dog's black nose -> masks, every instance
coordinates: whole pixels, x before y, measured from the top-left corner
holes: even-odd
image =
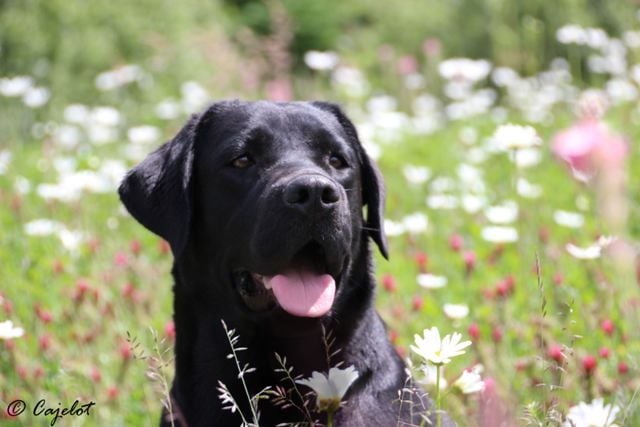
[[[312,209],[325,210],[330,209],[336,205],[340,198],[340,195],[336,184],[327,178],[320,175],[304,175],[294,179],[288,183],[284,191],[284,201],[286,205],[307,211]]]

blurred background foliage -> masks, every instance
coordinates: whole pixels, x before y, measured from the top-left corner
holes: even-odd
[[[151,66],[156,80],[182,81],[191,77],[225,81],[228,93],[216,94],[228,97],[247,85],[243,80],[236,81],[228,76],[238,63],[265,53],[255,45],[274,42],[289,56],[284,65],[273,68],[274,58],[267,58],[264,69],[276,72],[305,71],[301,58],[309,50],[359,51],[364,65],[374,69],[377,65],[376,48],[389,44],[403,54],[420,56],[426,39],[438,39],[444,57],[486,58],[497,64],[511,67],[525,74],[532,74],[544,68],[554,58],[567,55],[568,47],[555,42],[557,29],[568,22],[604,29],[610,36],[618,36],[636,20],[636,9],[640,2],[627,0],[529,0],[525,1],[495,0],[484,1],[468,0],[406,0],[400,3],[360,0],[326,0],[322,2],[291,0],[276,1],[240,0],[181,1],[179,5],[165,0],[96,0],[89,2],[74,0],[1,0],[0,5],[0,75],[31,74],[57,94],[52,106],[88,96],[101,96],[92,83],[94,75],[120,64],[143,62]],[[273,40],[273,36],[287,31],[291,34]],[[586,56],[586,50],[572,54]],[[588,80],[588,71],[581,74]]]

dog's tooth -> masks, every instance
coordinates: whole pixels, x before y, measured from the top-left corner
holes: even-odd
[[[269,281],[265,280],[262,281],[262,282],[264,286],[267,290],[271,290],[272,287],[271,286]]]

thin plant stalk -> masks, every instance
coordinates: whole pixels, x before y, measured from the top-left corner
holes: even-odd
[[[440,388],[441,368],[441,364],[437,364],[436,367],[437,368],[436,375],[436,423],[437,427],[441,427],[441,395]]]
[[[232,352],[234,360],[236,364],[245,393],[249,403],[250,408],[252,415],[253,421],[257,426],[258,417],[254,405],[253,401],[247,387],[246,382],[244,378],[244,370],[241,368],[234,344],[230,336],[226,323],[222,319],[222,323],[228,338]]]

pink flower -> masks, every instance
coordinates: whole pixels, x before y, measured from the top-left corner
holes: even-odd
[[[405,75],[411,74],[416,72],[418,68],[418,64],[416,58],[410,55],[407,55],[400,58],[397,63],[397,69],[400,74]]]
[[[415,255],[415,260],[419,270],[422,272],[426,272],[427,268],[428,261],[428,257],[427,254],[421,251],[418,251]]]
[[[628,365],[624,362],[620,361],[617,368],[619,374],[622,375],[624,375],[628,373],[629,369]]]
[[[174,339],[175,339],[176,332],[175,331],[175,325],[173,321],[169,321],[165,326],[165,333],[169,338]]]
[[[613,169],[622,167],[628,151],[627,145],[621,137],[610,132],[604,124],[596,119],[587,117],[571,127],[557,134],[553,139],[552,151],[557,157],[566,162],[581,180],[586,180],[599,169]]]
[[[293,90],[289,81],[285,79],[278,79],[267,82],[266,87],[266,95],[269,100],[274,101],[290,101],[293,97]]]
[[[423,298],[421,296],[417,295],[415,295],[412,299],[412,310],[415,311],[421,311],[422,307],[423,309],[424,302]]]
[[[119,393],[119,391],[117,387],[113,385],[111,386],[109,386],[107,390],[107,395],[110,400],[113,400],[117,398]]]
[[[114,256],[114,262],[116,266],[124,267],[128,265],[129,261],[127,255],[123,252],[117,252]]]
[[[458,252],[463,246],[464,241],[462,236],[458,234],[454,234],[450,237],[449,242],[449,244],[452,250]]]
[[[168,254],[170,250],[170,247],[167,241],[163,240],[160,240],[158,243],[158,249],[161,254]]]
[[[386,291],[391,292],[395,292],[397,289],[397,283],[395,279],[392,275],[388,274],[386,274],[382,277],[382,281],[383,287]]]
[[[479,326],[475,323],[473,323],[468,327],[468,332],[473,341],[477,341],[480,337],[480,330]]]
[[[102,378],[100,370],[96,367],[93,367],[90,373],[90,376],[93,381],[97,383],[101,381]]]
[[[560,364],[563,362],[564,358],[564,354],[560,345],[556,344],[551,344],[548,349],[548,356],[555,361]]]
[[[495,326],[492,331],[492,338],[495,343],[498,343],[502,341],[503,335],[503,331],[499,326]]]
[[[590,376],[595,370],[597,366],[597,361],[595,357],[591,355],[587,355],[583,357],[582,362],[582,366],[584,371],[587,376]]]
[[[601,322],[601,328],[609,337],[613,334],[615,327],[614,323],[609,319],[606,319]]]
[[[474,252],[472,251],[467,251],[463,254],[463,258],[465,266],[466,273],[469,274],[474,270],[476,262],[476,256]]]
[[[442,45],[439,39],[433,37],[431,38],[427,38],[423,43],[423,50],[424,54],[428,57],[434,57],[440,54]]]
[[[130,248],[131,252],[135,255],[138,255],[140,252],[142,248],[140,241],[136,240],[132,240],[130,243]]]

